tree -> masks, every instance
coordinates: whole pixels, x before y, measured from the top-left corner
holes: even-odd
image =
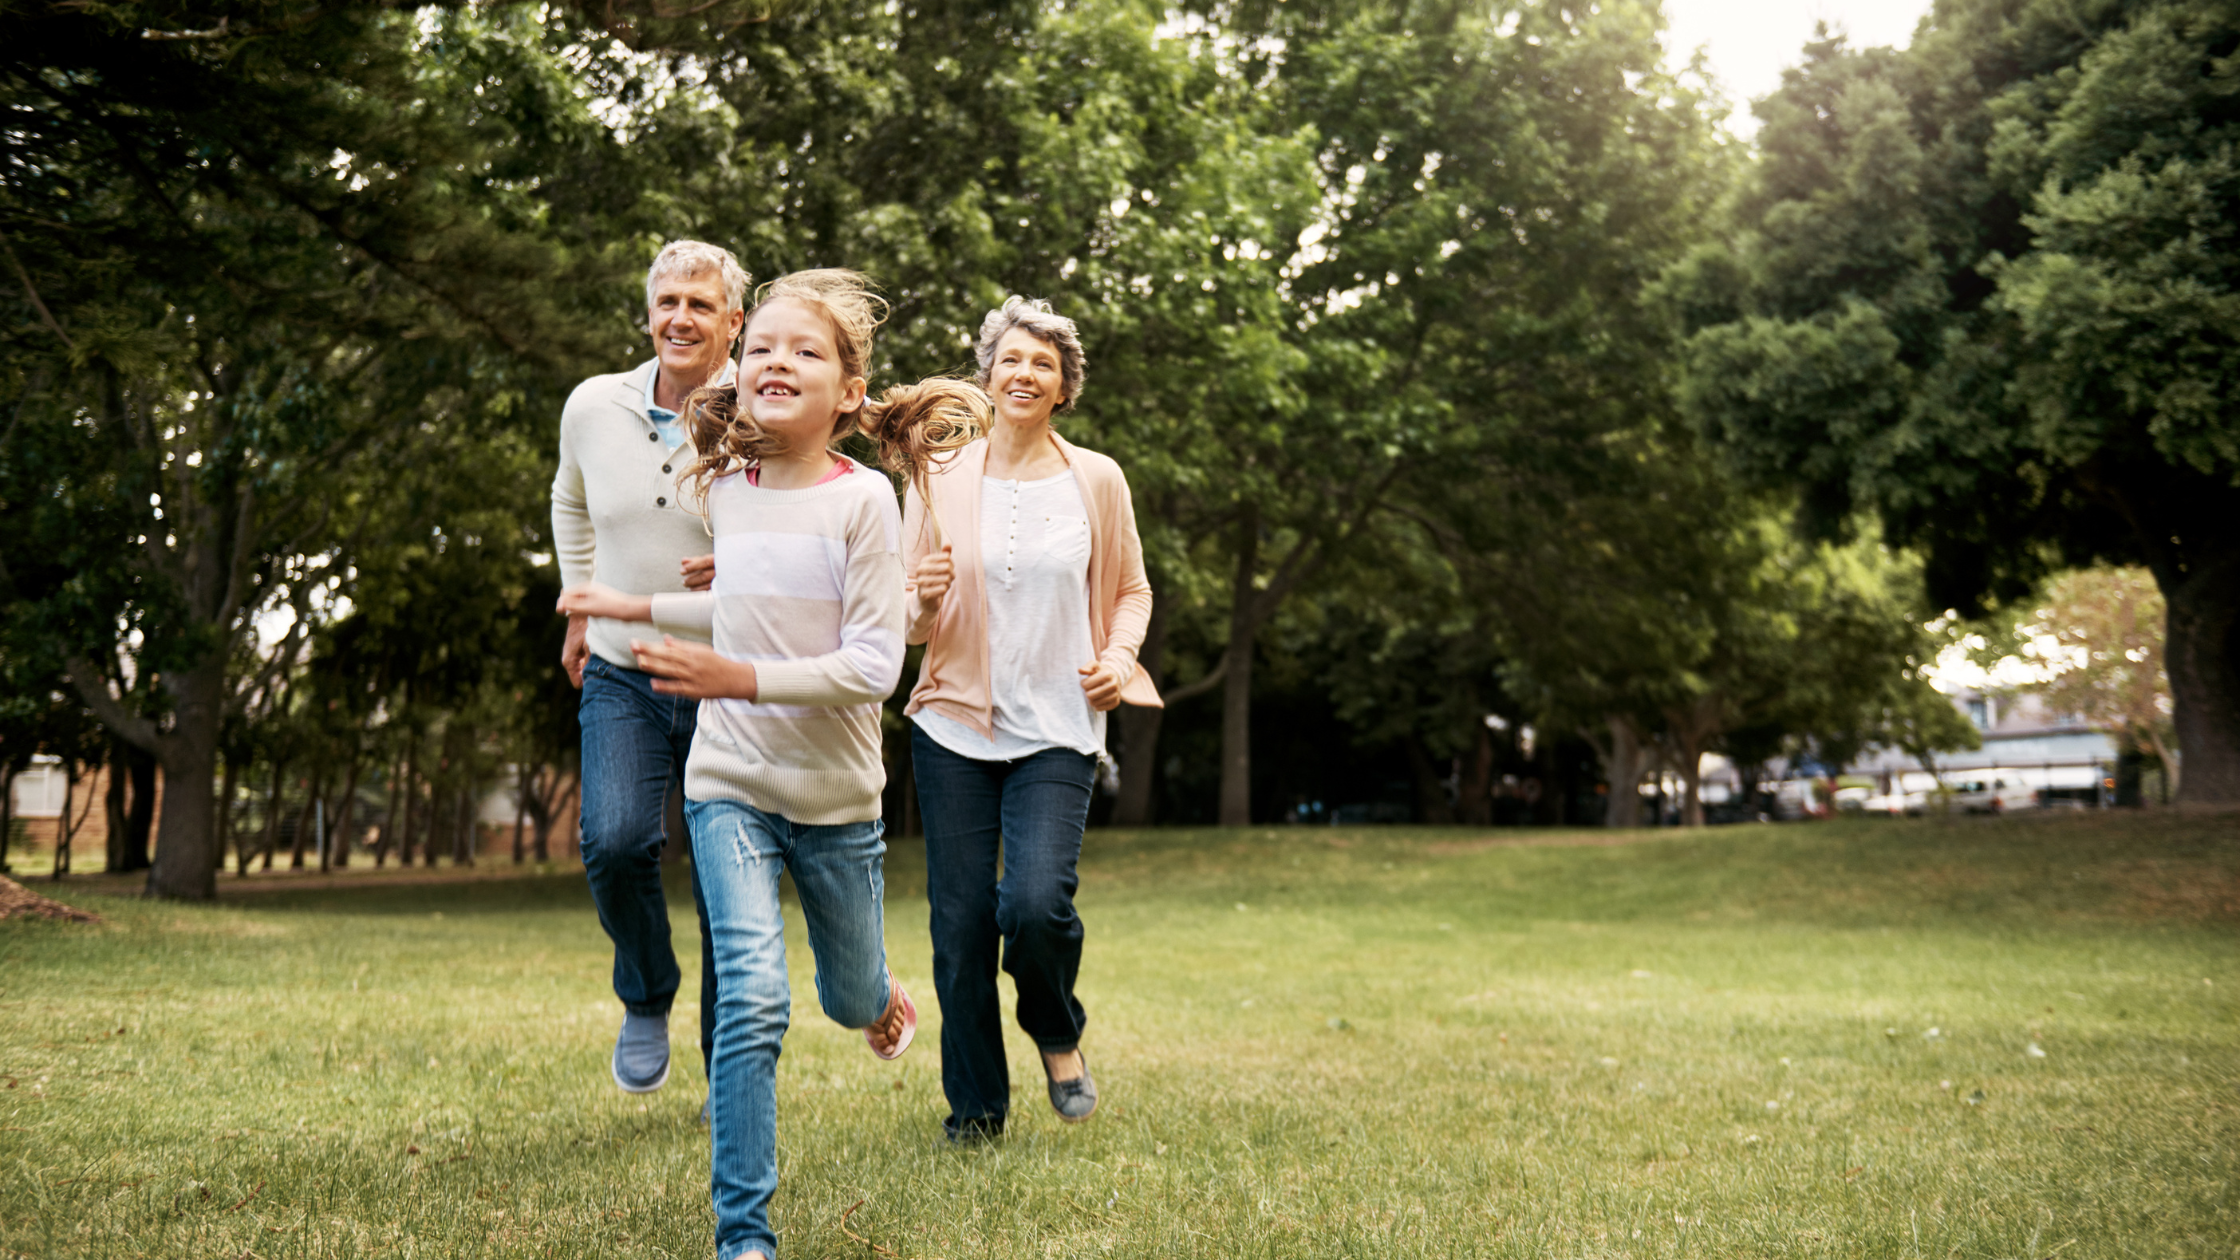
[[[2048,705],[2059,713],[2073,715],[2129,746],[2151,751],[2161,762],[2173,790],[2182,791],[2179,750],[2172,739],[2173,700],[2166,665],[2163,600],[2152,574],[2141,567],[2077,570],[2052,578],[2019,627],[2027,655],[2036,657],[2048,677],[2041,690]]]
[[[67,648],[69,678],[105,724],[161,762],[168,791],[148,890],[166,896],[212,896],[215,756],[226,719],[282,661],[257,651],[253,627],[270,608],[295,603],[299,621],[345,592],[351,546],[370,514],[409,511],[387,484],[398,470],[425,469],[442,443],[555,412],[564,373],[602,355],[589,315],[627,291],[604,244],[614,220],[592,223],[594,244],[571,252],[565,239],[616,186],[595,177],[622,169],[625,209],[645,184],[559,71],[546,31],[520,11],[411,13],[348,5],[275,20],[264,5],[41,5],[10,11],[0,53],[0,84],[17,107],[0,226],[20,294],[0,348],[10,419],[0,442],[0,518],[14,541],[0,568],[8,610]],[[152,703],[137,709],[117,683],[149,679]]]
[[[1250,820],[1252,671],[1258,637],[1286,603],[1382,530],[1402,526],[1414,478],[1517,476],[1635,422],[1658,377],[1661,339],[1639,303],[1642,285],[1691,241],[1694,208],[1710,195],[1710,119],[1700,95],[1661,66],[1653,8],[1620,3],[1589,11],[1544,4],[1501,15],[1459,5],[1361,6],[1338,4],[1254,8],[1206,42],[1250,100],[1238,110],[1266,137],[1291,137],[1311,161],[1312,197],[1302,202],[1285,176],[1267,181],[1258,218],[1192,214],[1205,262],[1176,272],[1244,316],[1218,329],[1229,363],[1200,352],[1199,396],[1129,443],[1160,476],[1152,496],[1199,577],[1180,593],[1219,606],[1223,703],[1220,820],[1231,825]],[[1182,344],[1203,340],[1204,317],[1176,321]],[[1245,296],[1263,291],[1281,304],[1261,312]],[[1176,288],[1168,300],[1205,302]]]
[[[2165,597],[2175,733],[2187,761],[2184,803],[2240,804],[2240,451],[2229,403],[2240,380],[2240,176],[2233,155],[2240,115],[2227,64],[2240,24],[2230,6],[2194,0],[2072,4],[2051,0],[1944,0],[1904,52],[1852,49],[1822,38],[1759,109],[1763,157],[1736,206],[1731,236],[1675,269],[1671,286],[1690,332],[1684,405],[1750,477],[1800,488],[1816,529],[1839,533],[1861,507],[1877,512],[1892,543],[1923,550],[1932,602],[1967,614],[2020,597],[2052,569],[2101,561],[2145,565]]]

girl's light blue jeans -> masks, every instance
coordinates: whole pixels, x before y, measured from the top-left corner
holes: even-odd
[[[696,870],[704,894],[718,982],[713,1056],[710,1069],[711,1182],[718,1260],[730,1260],[752,1250],[778,1255],[768,1209],[776,1184],[776,1064],[791,1010],[779,885],[781,871],[792,874],[814,959],[818,997],[825,1014],[848,1028],[865,1028],[886,1012],[890,982],[883,942],[883,827],[879,821],[809,826],[733,801],[687,803]]]

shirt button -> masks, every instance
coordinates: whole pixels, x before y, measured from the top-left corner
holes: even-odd
[[[657,507],[665,507],[667,503],[666,497],[657,497]]]

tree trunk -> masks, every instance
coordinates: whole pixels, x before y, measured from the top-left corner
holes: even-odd
[[[1247,826],[1251,820],[1251,768],[1250,729],[1252,669],[1260,599],[1254,580],[1257,565],[1258,525],[1256,512],[1247,509],[1240,519],[1228,643],[1224,658],[1221,770],[1218,821],[1221,826]]]
[[[397,789],[402,795],[398,825],[398,850],[400,867],[408,868],[413,865],[416,834],[418,795],[416,756],[417,747],[409,747],[406,755],[401,786]]]
[[[523,865],[526,859],[525,842],[525,830],[527,822],[529,796],[532,789],[533,769],[525,763],[516,767],[516,808],[512,836],[512,861],[515,866]]]
[[[1423,823],[1431,825],[1452,825],[1455,816],[1444,781],[1437,772],[1438,768],[1419,737],[1411,733],[1403,741],[1417,800],[1417,815]]]
[[[71,870],[75,835],[92,812],[93,802],[89,792],[84,806],[75,822],[71,816],[78,783],[83,776],[82,764],[64,756],[62,763],[66,780],[65,796],[57,827],[57,842],[51,878],[59,880]]]
[[[463,786],[458,789],[455,800],[455,822],[453,860],[455,865],[462,865],[472,868],[475,864],[475,851],[478,841],[474,794],[471,787]]]
[[[1628,718],[1613,716],[1607,719],[1608,745],[1597,747],[1603,753],[1608,791],[1604,826],[1614,828],[1633,828],[1641,825],[1641,801],[1638,788],[1645,766],[1644,749],[1637,730]]]
[[[107,780],[103,800],[107,837],[104,868],[107,873],[119,873],[129,869],[145,869],[144,865],[137,868],[127,868],[121,864],[125,861],[128,823],[128,792],[131,778],[126,754],[127,742],[120,736],[112,735]]]
[[[402,790],[404,763],[401,759],[390,768],[385,794],[386,799],[383,819],[378,838],[374,847],[374,858],[377,869],[384,866],[389,851],[395,839],[399,815],[398,806]]]
[[[1119,787],[1111,822],[1114,827],[1143,827],[1152,824],[1158,741],[1165,709],[1122,704],[1115,712],[1119,728]],[[1166,638],[1168,601],[1154,593],[1153,609],[1146,630],[1145,639],[1138,656],[1138,666],[1156,687],[1163,683],[1163,657]]]
[[[260,851],[264,869],[269,870],[276,850],[283,809],[285,785],[285,760],[276,756],[273,766],[273,780],[267,808]],[[246,875],[247,867],[244,863],[242,873]]]
[[[1496,752],[1492,730],[1481,720],[1476,724],[1472,748],[1458,782],[1456,817],[1464,825],[1487,827],[1492,821],[1491,791]]]
[[[12,799],[13,783],[19,773],[19,765],[11,761],[0,767],[0,875],[13,871],[8,859],[14,821]]]
[[[216,896],[215,818],[217,761],[224,707],[225,663],[222,656],[212,662],[165,674],[163,682],[171,697],[172,717],[171,729],[149,748],[159,762],[166,797],[156,828],[156,841],[146,888],[148,896],[205,901]]]
[[[354,835],[354,812],[355,794],[361,771],[362,760],[353,749],[340,796],[330,812],[322,869],[347,868],[349,847]]]
[[[125,853],[121,869],[129,872],[149,869],[152,864],[150,849],[156,813],[158,764],[154,755],[134,745],[127,745],[126,752],[131,792],[124,842]],[[222,850],[214,842],[210,850],[222,855]]]
[[[2229,552],[2203,564],[2198,558],[2181,573],[2171,574],[2158,564],[2154,571],[2166,602],[2165,665],[2173,697],[2177,750],[2183,761],[2176,803],[2182,807],[2229,809],[2240,805],[2240,552]]]
[[[321,823],[318,814],[325,787],[325,771],[321,770],[307,782],[308,792],[298,812],[297,822],[292,839],[289,869],[298,870],[303,868],[307,848],[313,841]]]
[[[1680,762],[1678,768],[1682,783],[1683,798],[1681,824],[1686,827],[1703,827],[1706,823],[1701,794],[1701,752],[1690,748],[1683,748],[1678,751]]]
[[[229,757],[225,762],[221,786],[213,808],[214,835],[211,849],[213,872],[223,870],[227,849],[233,833],[233,816],[239,768],[237,762]]]

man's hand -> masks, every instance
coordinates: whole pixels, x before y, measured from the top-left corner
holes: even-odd
[[[728,661],[709,646],[665,636],[659,645],[633,639],[631,644],[638,668],[653,676],[652,689],[658,693],[696,699],[730,698],[754,701],[759,693],[753,663]]]
[[[715,559],[713,554],[685,558],[679,565],[684,587],[689,591],[702,591],[710,588],[714,577]]]
[[[567,630],[561,657],[561,662],[569,677],[573,687],[580,690],[583,684],[583,671],[589,657],[587,642],[588,616],[570,615],[567,620]]]
[[[945,545],[921,558],[911,575],[917,598],[925,608],[936,608],[954,581],[954,565],[951,546]]]
[[[1082,687],[1093,710],[1100,712],[1110,711],[1120,703],[1120,683],[1116,676],[1101,662],[1093,662],[1080,668],[1078,672],[1083,675]]]

